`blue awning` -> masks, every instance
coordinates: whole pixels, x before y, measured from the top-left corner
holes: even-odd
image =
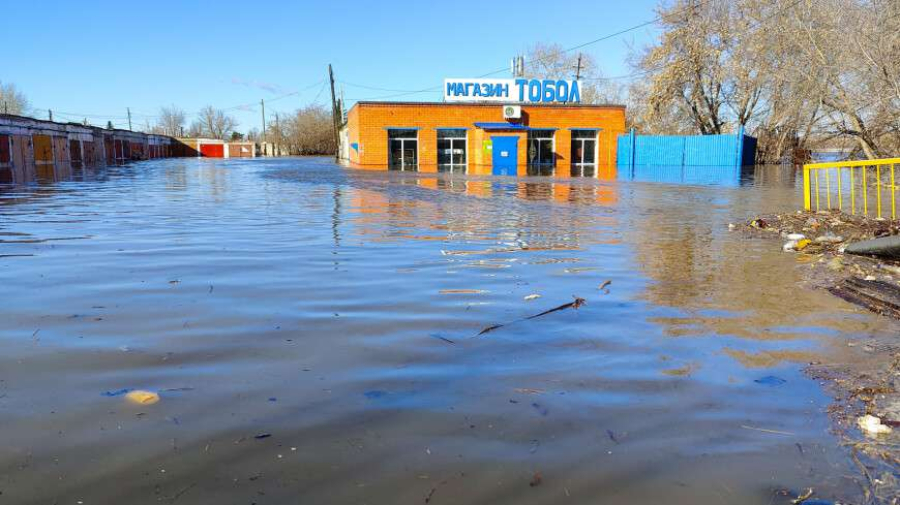
[[[498,123],[484,122],[479,123],[474,123],[475,127],[480,128],[484,130],[529,130],[528,127],[520,124],[516,124],[504,122]]]

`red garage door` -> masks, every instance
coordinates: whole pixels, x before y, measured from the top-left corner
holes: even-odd
[[[201,144],[200,149],[202,157],[224,158],[224,144]]]

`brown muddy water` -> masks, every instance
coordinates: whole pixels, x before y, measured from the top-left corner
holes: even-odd
[[[746,238],[726,226],[759,213],[796,209],[799,195],[792,170],[759,169],[738,183],[708,186],[645,182],[451,177],[350,171],[320,159],[238,160],[169,159],[84,171],[69,181],[2,189],[0,202],[0,503],[104,504],[109,503],[355,503],[581,503],[754,504],[787,503],[775,491],[814,488],[818,498],[858,502],[857,472],[829,428],[827,394],[801,371],[811,361],[843,359],[848,340],[897,329],[823,292],[801,287],[805,266],[771,242]],[[572,301],[573,294],[588,300],[584,307],[517,322],[475,338],[484,326],[510,322]],[[159,403],[132,405],[119,393],[130,388],[159,392]],[[610,279],[608,293],[597,288]]]

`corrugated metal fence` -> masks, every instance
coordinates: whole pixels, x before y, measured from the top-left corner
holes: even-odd
[[[740,185],[746,173],[744,167],[734,166],[683,166],[677,165],[673,166],[651,165],[645,166],[637,165],[633,167],[626,167],[617,171],[620,180],[677,184],[728,186],[736,187]]]
[[[671,136],[636,135],[633,130],[628,134],[618,136],[617,165],[620,169],[638,166],[655,166],[678,167],[701,166],[734,167],[747,166],[755,164],[756,139],[745,135],[742,127],[738,134],[724,135]]]

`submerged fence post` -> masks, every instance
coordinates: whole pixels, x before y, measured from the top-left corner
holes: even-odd
[[[630,167],[632,176],[633,176],[636,164],[636,135],[635,130],[633,127],[630,132]]]
[[[806,211],[811,211],[811,192],[810,175],[811,169],[805,166],[804,165],[803,171],[804,203],[804,207]]]

